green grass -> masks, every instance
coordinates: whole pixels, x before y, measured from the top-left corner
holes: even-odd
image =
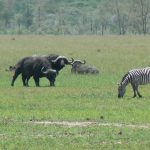
[[[146,67],[150,65],[150,36],[105,36],[103,37],[97,36],[37,36],[0,36],[0,109],[0,149],[12,149],[16,150],[33,149],[37,150],[46,149],[105,149],[149,149],[150,145],[150,129],[132,128],[125,126],[120,127],[91,125],[87,127],[71,127],[55,125],[38,125],[27,123],[25,122],[36,121],[95,121],[101,123],[115,123],[141,125],[150,125],[150,109],[149,104],[150,92],[149,94],[150,86],[149,85],[141,86],[140,91],[144,97],[142,99],[138,98],[132,99],[133,92],[130,86],[127,87],[127,91],[125,96],[122,100],[117,98],[117,84],[128,70],[134,68]],[[95,76],[89,75],[73,75],[70,71],[71,66],[67,66],[61,71],[56,80],[56,87],[48,87],[49,83],[45,78],[41,79],[41,87],[35,87],[33,79],[30,79],[30,87],[26,88],[22,86],[21,76],[16,80],[14,88],[10,86],[12,76],[12,72],[6,72],[5,69],[14,64],[22,57],[35,54],[43,55],[52,53],[55,53],[64,55],[70,58],[86,60],[88,64],[95,65],[100,71],[100,75]],[[15,37],[15,41],[11,39]],[[122,134],[119,134],[120,130]]]

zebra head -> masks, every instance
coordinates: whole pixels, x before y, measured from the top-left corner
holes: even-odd
[[[125,85],[124,87],[123,84],[119,84],[118,87],[118,98],[122,98],[124,95],[126,91]]]

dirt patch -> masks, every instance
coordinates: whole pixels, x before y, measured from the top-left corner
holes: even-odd
[[[135,128],[140,128],[149,129],[150,127],[150,125],[140,125],[136,124],[138,125],[132,124],[128,124],[114,123],[98,123],[99,126],[108,126],[121,127]]]
[[[92,122],[88,121],[89,122],[76,122],[62,121],[32,121],[28,123],[38,124],[51,125],[58,125],[63,126],[74,127],[79,126],[80,127],[84,127],[92,125],[97,124],[96,122]]]
[[[145,125],[135,124],[131,124],[115,123],[103,123],[91,121],[86,121],[80,122],[74,121],[76,122],[62,121],[31,121],[27,123],[37,124],[52,125],[57,125],[71,127],[85,127],[95,125],[100,126],[104,126],[113,127],[111,126],[116,127],[121,127],[134,128],[149,129],[150,127],[150,125]]]

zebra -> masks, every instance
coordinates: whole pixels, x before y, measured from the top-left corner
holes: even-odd
[[[142,96],[139,91],[138,89],[139,85],[142,85],[150,83],[150,67],[145,67],[147,68],[135,69],[131,70],[126,73],[123,77],[119,85],[118,86],[118,98],[119,98],[123,97],[126,91],[126,86],[130,83],[132,87],[134,93],[133,98],[137,96],[137,95],[141,98]]]

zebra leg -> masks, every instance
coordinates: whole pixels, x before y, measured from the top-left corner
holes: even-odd
[[[136,97],[136,92],[141,99],[142,96],[138,90],[138,85],[134,84],[132,85],[134,92],[134,96],[132,97]]]
[[[141,99],[142,95],[139,93],[138,88],[138,86],[136,90],[138,95]]]
[[[134,99],[136,96],[136,88],[135,84],[131,84],[131,85],[133,89],[134,94],[133,97]]]

